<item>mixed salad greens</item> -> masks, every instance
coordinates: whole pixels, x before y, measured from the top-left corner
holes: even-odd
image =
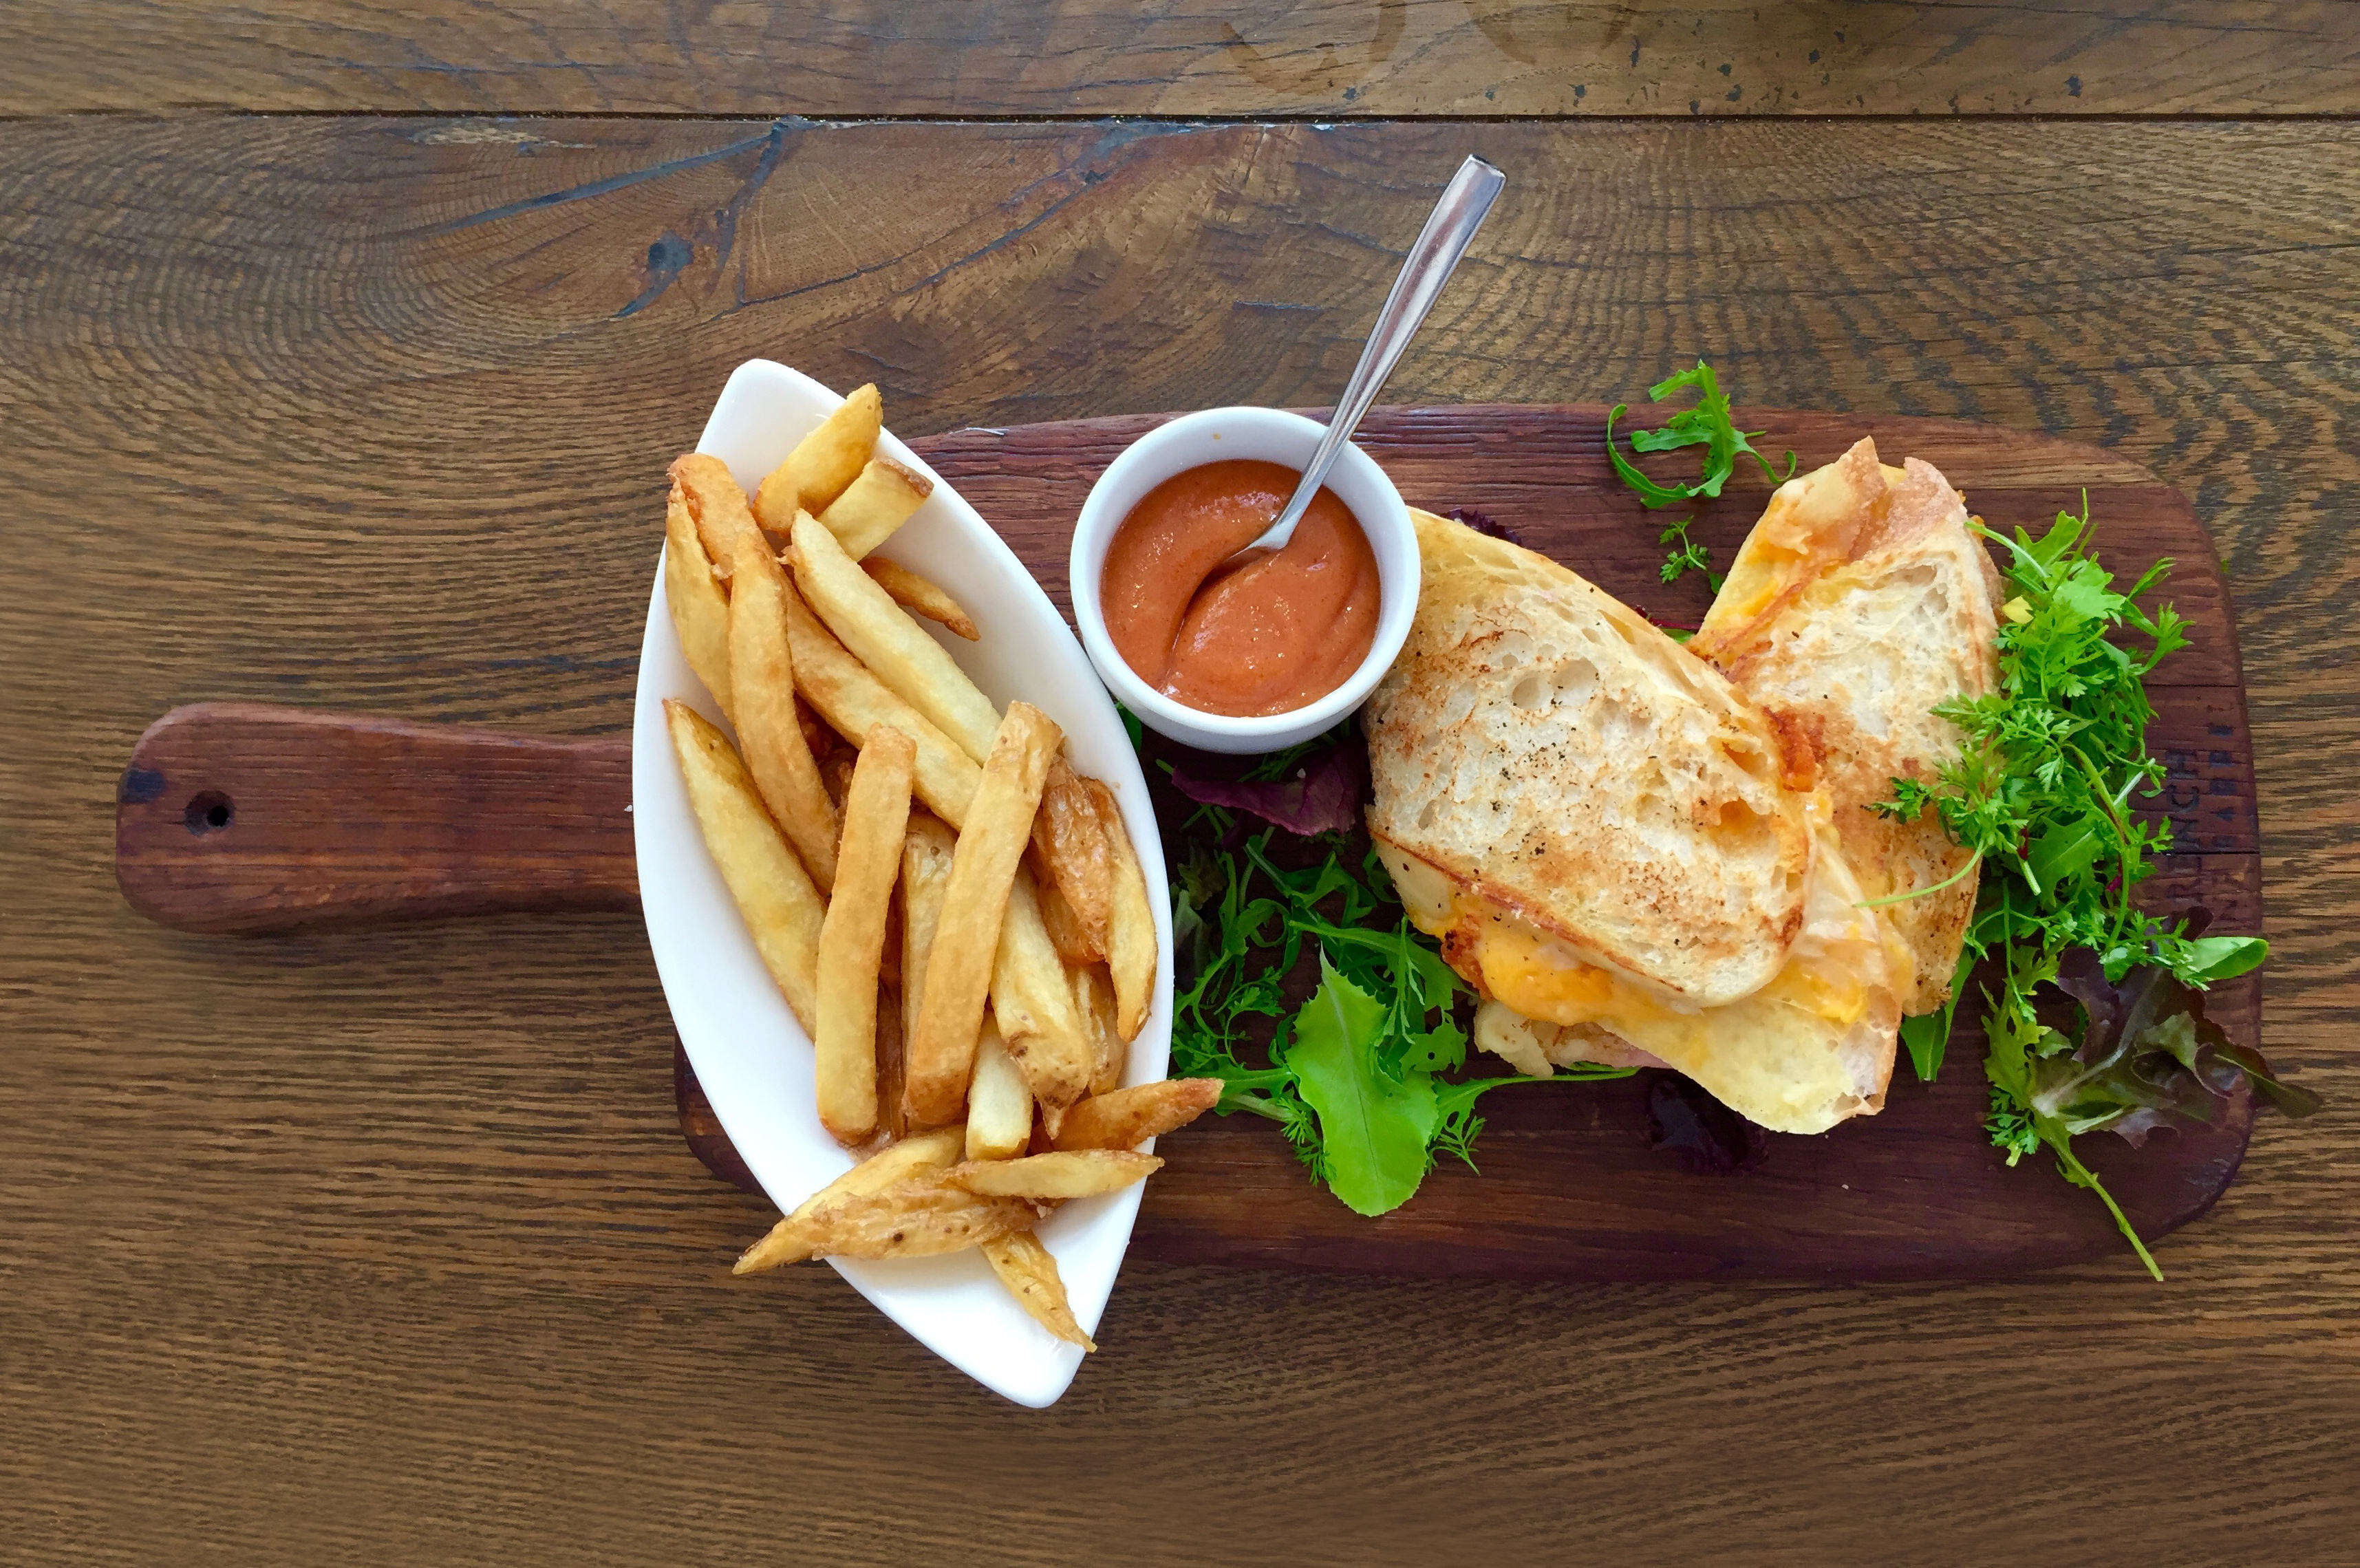
[[[1356,1213],[1380,1215],[1408,1201],[1442,1152],[1473,1166],[1480,1096],[1504,1084],[1543,1081],[1519,1076],[1461,1078],[1469,1045],[1459,1006],[1471,996],[1433,942],[1410,925],[1371,847],[1353,862],[1351,838],[1365,792],[1365,750],[1349,723],[1334,733],[1262,760],[1239,780],[1211,780],[1162,763],[1174,787],[1200,804],[1180,833],[1189,844],[1174,881],[1176,989],[1172,1061],[1175,1075],[1218,1077],[1225,1086],[1217,1111],[1252,1113],[1276,1121],[1313,1176]],[[1629,1068],[1574,1068],[1553,1082],[1629,1076]],[[1273,824],[1249,833],[1240,811]]]

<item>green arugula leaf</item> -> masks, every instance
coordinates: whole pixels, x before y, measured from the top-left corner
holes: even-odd
[[[1793,474],[1796,454],[1788,452],[1786,473],[1781,475],[1751,443],[1763,431],[1746,432],[1735,429],[1728,397],[1721,392],[1712,368],[1700,359],[1692,369],[1677,373],[1649,387],[1650,401],[1660,402],[1677,390],[1693,389],[1699,395],[1698,403],[1673,415],[1662,430],[1633,432],[1630,441],[1633,453],[1661,452],[1702,444],[1707,450],[1699,479],[1693,483],[1666,485],[1651,479],[1622,456],[1614,441],[1614,425],[1629,406],[1618,403],[1609,415],[1606,435],[1607,451],[1617,473],[1649,508],[1660,508],[1701,496],[1717,498],[1741,455],[1752,458],[1775,483]]]
[[[1693,368],[1677,373],[1648,388],[1651,401],[1659,402],[1677,390],[1695,389],[1699,401],[1673,414],[1662,430],[1633,431],[1629,439],[1633,453],[1655,453],[1701,445],[1706,449],[1699,477],[1695,482],[1666,485],[1648,476],[1621,452],[1614,439],[1614,425],[1628,410],[1628,405],[1615,404],[1606,424],[1606,447],[1614,470],[1648,509],[1660,509],[1700,497],[1719,497],[1740,456],[1751,457],[1775,483],[1794,474],[1797,454],[1787,452],[1786,474],[1778,474],[1751,442],[1762,431],[1745,432],[1735,429],[1729,398],[1721,392],[1713,370],[1700,359]],[[1704,574],[1712,592],[1719,593],[1724,579],[1712,571],[1709,555],[1686,532],[1690,517],[1664,529],[1657,542],[1678,547],[1668,554],[1659,575],[1667,585],[1692,570]]]
[[[1299,1014],[1283,1061],[1295,1077],[1301,1096],[1317,1116],[1322,1155],[1322,1175],[1338,1198],[1360,1214],[1377,1215],[1397,1207],[1415,1193],[1430,1164],[1428,1149],[1440,1121],[1432,1077],[1420,1072],[1397,1078],[1381,1070],[1376,1053],[1387,1008],[1338,971],[1322,954],[1320,987]]]

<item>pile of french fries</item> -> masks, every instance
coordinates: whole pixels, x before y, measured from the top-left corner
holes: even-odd
[[[817,1112],[832,1137],[869,1157],[787,1215],[737,1262],[739,1274],[819,1257],[919,1257],[978,1247],[1029,1314],[1059,1337],[1091,1350],[1035,1225],[1060,1203],[1126,1187],[1161,1164],[1134,1147],[1194,1119],[1218,1098],[1216,1080],[1170,1080],[1123,1089],[1127,1054],[1153,999],[1157,942],[1146,883],[1110,789],[1068,767],[1060,728],[1028,702],[999,711],[912,616],[925,616],[968,641],[981,633],[949,593],[874,551],[925,501],[932,482],[876,452],[882,401],[870,385],[858,390],[748,497],[719,460],[691,453],[672,464],[664,572],[671,613],[689,663],[736,729],[738,745],[683,702],[666,702],[670,732],[699,827],[770,974],[814,1044]]]

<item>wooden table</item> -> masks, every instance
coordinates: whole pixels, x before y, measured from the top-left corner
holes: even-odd
[[[2360,1438],[2359,923],[2360,584],[2360,8],[2329,0],[2093,0],[2077,6],[1307,1],[1273,7],[994,0],[960,6],[360,4],[18,0],[0,23],[0,1555],[35,1563],[1067,1562],[1692,1561],[2295,1563],[2350,1554]],[[1961,416],[2105,443],[2185,487],[2213,531],[2236,595],[2258,762],[2269,936],[2265,1044],[2332,1105],[2302,1127],[2266,1119],[2228,1198],[2163,1249],[2164,1286],[2122,1261],[2001,1284],[1867,1289],[1419,1284],[1131,1266],[1073,1394],[1045,1415],[1011,1410],[943,1367],[818,1269],[732,1282],[726,1263],[767,1215],[695,1165],[672,1124],[665,1011],[635,918],[518,919],[238,942],[168,934],[122,905],[109,872],[114,777],[140,727],[176,702],[241,697],[578,734],[624,725],[668,455],[689,445],[727,367],[766,353],[842,386],[875,378],[901,432],[1227,402],[1317,403],[1336,387],[1437,181],[1470,149],[1510,171],[1509,194],[1388,396],[1444,401],[1622,398],[1701,352],[1751,403]]]

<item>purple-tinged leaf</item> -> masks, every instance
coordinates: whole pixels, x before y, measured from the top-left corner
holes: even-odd
[[[1367,789],[1367,762],[1364,746],[1354,736],[1319,755],[1302,758],[1281,778],[1266,780],[1206,779],[1175,766],[1169,778],[1175,790],[1196,802],[1247,811],[1291,833],[1307,837],[1323,833],[1349,832],[1359,824]]]

